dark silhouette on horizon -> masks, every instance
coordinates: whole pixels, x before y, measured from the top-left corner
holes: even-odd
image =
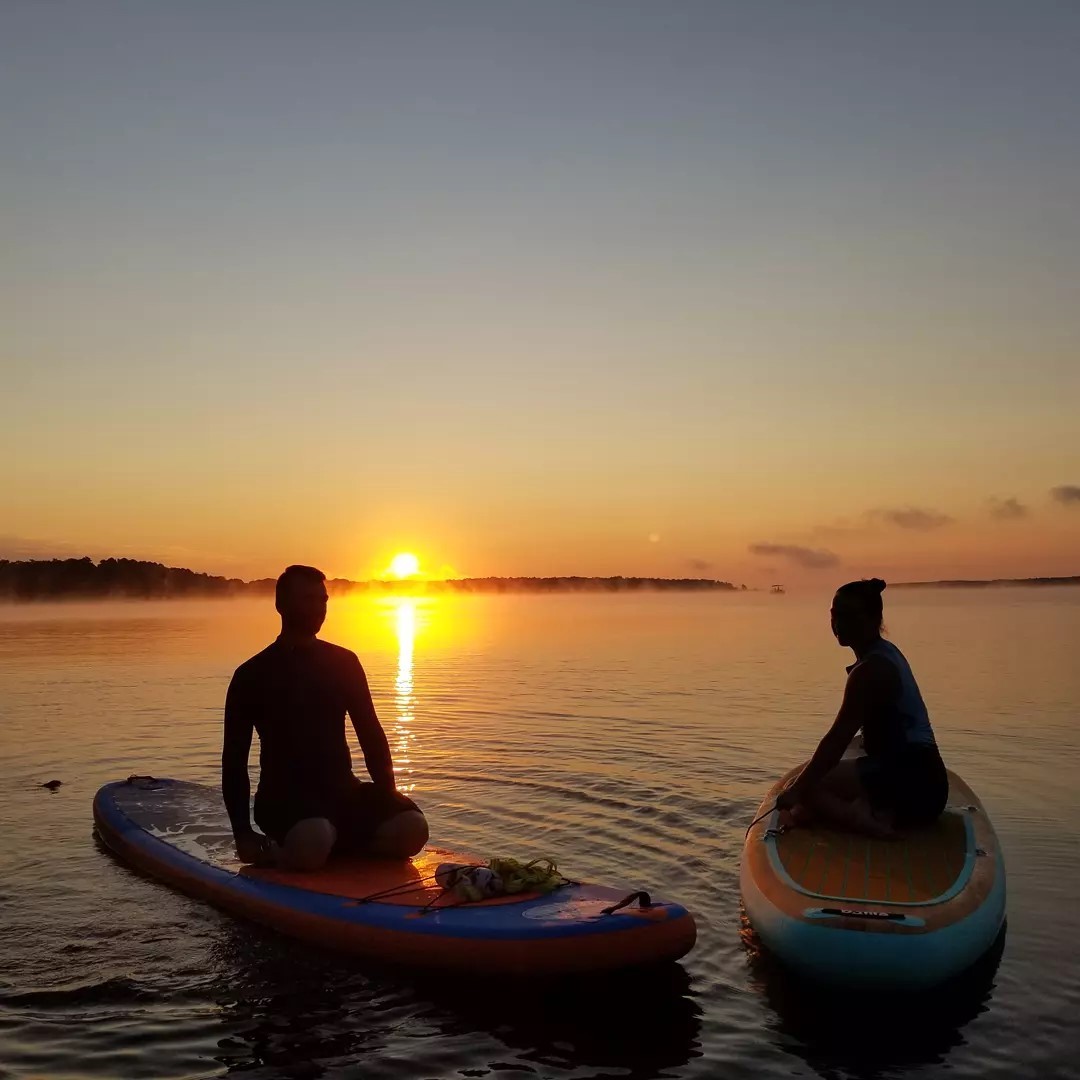
[[[1032,587],[1066,585],[1080,585],[1080,575],[1069,576],[989,579],[984,580],[974,579],[951,579],[930,581],[903,582],[890,584],[890,588],[980,588],[1003,587]]]
[[[0,560],[0,599],[20,600],[131,598],[140,599],[225,596],[235,595],[247,588],[244,582],[140,560],[107,558],[96,564],[88,557],[79,558],[17,561]]]
[[[0,558],[0,600],[23,601],[78,599],[139,599],[218,598],[274,593],[275,578],[245,580],[212,575],[149,561],[109,558],[96,563],[88,557],[80,558],[12,561]],[[482,593],[544,593],[574,591],[605,592],[653,590],[739,591],[739,587],[729,582],[700,578],[670,578],[564,576],[560,577],[493,577],[440,580],[376,580],[359,582],[339,578],[327,582],[328,592],[338,595],[360,592],[395,594]]]
[[[163,599],[222,598],[273,594],[275,578],[246,580],[203,573],[149,561],[110,557],[96,563],[89,557],[64,559],[16,560],[0,559],[0,602],[84,599]],[[747,586],[710,578],[664,578],[625,576],[595,577],[574,575],[539,577],[488,577],[435,580],[414,579],[353,581],[342,577],[326,582],[332,595],[368,592],[399,595],[589,592],[658,591],[698,591],[729,592],[748,591]],[[1013,586],[1030,587],[1080,584],[1080,575],[1015,579],[920,581],[894,583],[891,588],[980,588]]]

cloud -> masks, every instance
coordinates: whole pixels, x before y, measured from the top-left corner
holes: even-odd
[[[989,506],[989,512],[992,517],[999,520],[1014,520],[1025,518],[1028,514],[1028,508],[1015,498],[1000,499],[992,497],[988,500]]]
[[[841,560],[836,554],[826,549],[814,549],[802,546],[760,542],[749,545],[749,551],[755,555],[781,557],[796,565],[809,569],[822,569],[837,566]]]
[[[1064,505],[1080,505],[1080,486],[1076,485],[1061,485],[1051,489],[1051,495],[1054,500]]]
[[[912,507],[880,510],[872,512],[872,516],[876,516],[889,523],[903,529],[919,531],[929,531],[942,527],[951,523],[953,519],[949,516],[935,511]]]
[[[711,561],[700,558],[690,558],[686,561],[690,569],[700,572],[707,572],[712,570],[714,565]]]

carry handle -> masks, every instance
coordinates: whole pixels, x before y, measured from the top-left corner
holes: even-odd
[[[636,899],[640,908],[645,909],[651,908],[653,905],[648,892],[642,890],[631,893],[615,904],[603,909],[601,913],[606,915],[610,915],[634,902]]]

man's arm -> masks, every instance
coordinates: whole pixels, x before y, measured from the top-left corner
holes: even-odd
[[[235,838],[253,833],[250,817],[250,782],[248,772],[248,761],[253,731],[253,719],[241,679],[234,675],[228,689],[225,706],[221,775],[222,794]]]
[[[364,756],[366,767],[372,780],[377,786],[393,790],[396,784],[390,749],[385,733],[377,716],[364,670],[358,658],[353,654],[347,678],[347,709]]]

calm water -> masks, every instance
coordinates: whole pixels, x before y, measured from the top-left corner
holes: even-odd
[[[808,994],[748,948],[741,935],[737,874],[742,833],[765,789],[780,771],[806,756],[835,713],[847,658],[827,632],[827,599],[754,595],[487,597],[408,601],[337,600],[323,635],[360,653],[397,759],[399,780],[428,811],[436,840],[487,854],[553,855],[569,874],[667,893],[695,910],[701,931],[695,952],[662,979],[515,990],[369,970],[223,915],[126,870],[99,847],[92,836],[90,803],[97,786],[135,771],[217,783],[221,705],[231,670],[277,632],[268,601],[13,608],[0,611],[0,1075],[26,1077],[209,1077],[235,1071],[251,1077],[724,1077],[1077,1076],[1075,1018],[1080,1008],[1080,827],[1075,779],[1080,772],[1080,594],[1079,590],[885,594],[891,634],[914,663],[948,763],[977,789],[997,826],[1008,866],[1009,924],[1002,955],[949,994],[919,1005]],[[53,777],[64,782],[55,795],[38,786]]]

